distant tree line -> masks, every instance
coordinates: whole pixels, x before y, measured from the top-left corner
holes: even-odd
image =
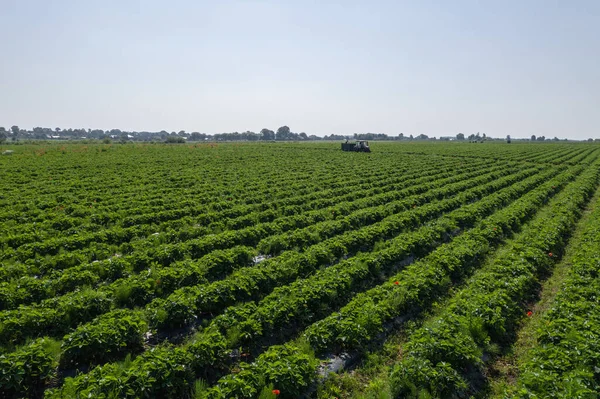
[[[308,135],[304,132],[298,133],[292,132],[288,126],[281,126],[275,131],[264,128],[258,133],[250,131],[211,134],[196,132],[187,132],[183,130],[169,132],[162,130],[158,132],[140,131],[123,131],[119,129],[104,130],[100,129],[70,129],[36,127],[31,130],[21,129],[14,124],[9,130],[0,126],[0,142],[24,140],[77,140],[90,139],[108,142],[117,141],[121,142],[138,141],[158,141],[172,143],[211,141],[293,141],[344,140],[349,139],[375,141],[379,140],[394,141],[431,140],[480,142],[494,140],[502,140],[511,141],[510,135],[503,139],[494,139],[478,132],[467,136],[463,133],[459,133],[454,136],[429,137],[425,134],[404,136],[404,132],[394,136],[383,133],[354,133],[350,135],[329,134],[322,137],[314,135]],[[559,138],[547,139],[543,136],[532,135],[530,140],[519,140],[523,141],[559,141]],[[589,138],[587,141],[598,141]]]
[[[323,138],[313,135],[308,135],[304,132],[298,133],[292,132],[288,126],[282,126],[275,132],[266,128],[257,133],[251,131],[226,133],[208,134],[207,133],[179,131],[168,132],[163,130],[158,132],[138,131],[125,131],[118,129],[105,130],[99,129],[70,129],[36,127],[31,130],[20,129],[16,124],[8,130],[0,126],[0,142],[24,140],[76,140],[87,139],[129,141],[160,141],[172,143],[191,141],[294,141],[323,140]]]

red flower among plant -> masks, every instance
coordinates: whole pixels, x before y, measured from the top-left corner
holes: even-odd
[[[528,317],[531,317],[533,313],[531,312],[533,311],[528,311],[527,314]]]
[[[550,251],[549,256],[552,257],[553,255],[552,251],[551,253]]]
[[[272,392],[274,395],[278,395],[280,394],[280,390],[276,389],[273,389]]]
[[[395,286],[396,285],[399,285],[399,281],[394,281]]]

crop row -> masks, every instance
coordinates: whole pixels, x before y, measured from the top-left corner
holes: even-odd
[[[286,324],[288,329],[295,315],[305,320],[294,320],[295,327],[336,305],[336,301],[328,297],[333,295],[341,302],[359,287],[366,287],[381,278],[380,274],[386,275],[386,269],[409,254],[421,255],[427,252],[443,235],[451,232],[459,226],[470,223],[482,213],[489,212],[504,202],[530,188],[546,176],[537,176],[526,180],[516,189],[504,190],[491,196],[496,200],[484,200],[450,213],[434,227],[424,227],[412,233],[403,234],[388,243],[392,249],[372,253],[349,259],[329,268],[317,272],[305,280],[298,280],[290,285],[276,290],[257,306],[252,304],[230,309],[221,317],[213,321],[222,330],[226,329],[220,339],[225,339],[235,328],[237,335],[243,335],[244,341],[257,339],[261,335],[272,333],[275,325]],[[511,179],[501,179],[485,187],[489,193],[497,190],[509,181],[518,181],[521,176],[511,176]],[[92,337],[91,330],[87,324],[76,330],[74,334]],[[223,357],[210,359],[211,364],[224,363]],[[71,349],[87,351],[87,346],[79,341],[79,348]],[[148,309],[152,312],[160,312],[155,303]],[[194,310],[187,309],[182,319]],[[177,315],[171,316],[174,312],[169,312],[170,318],[176,319]],[[123,338],[115,343],[127,342]],[[242,324],[251,328],[239,328]],[[245,320],[240,320],[240,315],[244,315]],[[337,293],[333,288],[339,286]],[[280,305],[285,310],[277,309]],[[294,313],[302,310],[302,314]],[[231,325],[235,318],[235,326]],[[342,288],[348,288],[345,293]],[[154,315],[148,316],[152,320]]]
[[[140,345],[141,335],[145,330],[140,324],[131,322],[136,313],[132,312],[120,313],[116,311],[101,316],[93,323],[86,324],[73,333],[66,336],[63,342],[63,355],[60,360],[64,364],[76,365],[82,361],[91,362],[101,361],[116,355],[125,348],[129,351],[135,351]],[[520,174],[508,177],[487,185],[484,190],[491,192],[513,182],[518,181],[532,172],[524,172]],[[537,181],[544,178],[544,176],[536,176],[536,178],[531,178],[521,184],[523,189]],[[110,325],[123,327],[115,331],[121,331],[121,335],[113,330],[107,330],[107,320],[110,320]],[[444,224],[446,230],[455,228],[454,223]],[[463,212],[463,218],[472,218],[473,216]],[[416,240],[424,236],[417,233],[413,235]],[[496,194],[497,199],[505,198],[503,194]],[[210,342],[203,333],[203,342]],[[117,318],[124,318],[124,323],[119,323]],[[132,336],[132,325],[137,329]],[[211,360],[205,356],[205,364]],[[472,207],[473,212],[478,208]],[[441,234],[439,227],[437,234]],[[355,262],[358,266],[361,262]],[[493,205],[489,202],[488,207]]]
[[[155,229],[153,225],[137,226],[124,229],[119,228],[101,231],[84,239],[84,243],[92,241],[91,245],[82,250],[75,250],[64,252],[63,244],[68,244],[63,240],[59,240],[50,246],[50,251],[60,250],[59,254],[51,257],[33,258],[33,253],[23,254],[30,257],[22,264],[5,265],[2,270],[4,279],[19,277],[23,275],[40,276],[49,270],[63,269],[74,266],[80,263],[88,263],[91,253],[97,260],[100,242],[127,242],[139,236],[145,237],[150,236],[149,242],[154,246],[158,243],[163,242],[168,237],[167,242],[188,240],[212,232],[212,229],[201,227],[197,223],[199,219],[189,222],[190,228],[173,225],[177,233],[168,232],[162,235],[154,233]],[[276,216],[281,223],[282,231],[298,226],[293,220],[305,221],[301,216],[304,211],[312,211],[330,218],[335,215],[325,212],[319,212],[319,209],[326,206],[337,205],[365,196],[381,193],[385,186],[372,188],[373,189],[363,190],[356,189],[352,192],[339,196],[330,191],[325,199],[317,197],[316,201],[310,201],[305,197],[300,197],[301,200],[307,200],[305,204],[281,208],[276,211],[267,209],[264,213],[253,213],[258,221],[267,221]],[[215,220],[228,220],[228,224],[241,219],[227,219],[225,213],[218,213],[211,216]],[[425,170],[422,177],[443,173],[449,176],[448,171]],[[408,179],[402,179],[386,180],[385,183],[408,181]],[[277,215],[285,215],[290,214],[288,222]],[[126,244],[124,250],[132,250]],[[112,255],[120,249],[107,253]],[[238,218],[248,218],[243,215]],[[28,251],[24,247],[21,251]],[[229,213],[230,217],[236,215]],[[205,220],[206,224],[211,220]]]
[[[180,219],[186,216],[194,216],[196,224],[208,225],[219,220],[251,214],[258,210],[277,209],[288,206],[303,204],[315,199],[343,193],[351,192],[349,186],[356,190],[368,187],[384,186],[400,178],[405,179],[406,171],[400,170],[382,176],[374,182],[365,183],[359,179],[341,179],[341,183],[347,183],[339,187],[331,187],[340,184],[340,178],[330,178],[321,189],[310,187],[303,189],[304,184],[293,184],[280,192],[280,198],[270,198],[267,193],[261,193],[262,201],[245,204],[235,204],[229,199],[223,204],[201,202],[197,199],[188,199],[177,201],[178,207],[174,209],[164,209],[161,202],[154,204],[147,212],[139,207],[133,209],[126,209],[128,214],[124,215],[122,211],[107,213],[98,208],[96,203],[85,204],[85,215],[78,217],[73,214],[73,210],[65,209],[67,215],[57,220],[47,217],[43,223],[50,224],[52,229],[67,229],[77,226],[77,220],[89,215],[91,223],[90,229],[97,228],[98,224],[106,225],[118,220],[119,224],[114,228],[123,228]],[[10,247],[19,246],[29,242],[41,241],[39,234],[22,234],[18,235],[13,231],[3,241]],[[43,227],[36,223],[35,229],[38,233]],[[85,232],[85,229],[78,228],[78,232]],[[154,208],[161,206],[162,210],[158,211]],[[264,201],[267,197],[271,201]],[[91,211],[88,206],[94,207]]]
[[[59,167],[55,162],[64,163],[64,159],[55,159],[50,162],[51,173],[39,168],[39,161],[34,158],[30,184],[22,189],[31,189],[31,194],[35,194],[35,202],[28,201],[19,196],[24,190],[15,190],[15,203],[13,208],[4,208],[0,214],[0,220],[4,220],[4,215],[12,213],[18,216],[16,211],[27,212],[27,217],[36,216],[36,205],[45,210],[50,206],[57,205],[54,201],[65,202],[74,202],[97,197],[105,204],[115,204],[117,209],[129,207],[132,199],[139,199],[139,189],[149,194],[149,200],[155,205],[161,205],[161,198],[179,194],[181,190],[175,190],[170,183],[180,176],[183,182],[193,182],[192,191],[189,186],[184,188],[190,195],[204,197],[208,200],[223,196],[222,189],[227,188],[227,195],[233,195],[243,201],[249,200],[264,193],[268,195],[273,188],[265,185],[264,176],[265,169],[255,162],[252,169],[243,174],[223,174],[218,181],[197,180],[193,174],[198,172],[196,160],[184,160],[184,164],[176,171],[162,170],[163,165],[159,162],[165,159],[159,155],[155,161],[143,162],[139,166],[146,166],[146,170],[140,167],[135,170],[121,171],[132,177],[132,172],[140,177],[135,185],[123,185],[119,179],[109,179],[93,170],[113,166],[99,164],[96,159],[88,169],[76,164]],[[298,160],[296,171],[276,168],[277,163],[287,162],[282,158],[275,159],[276,163],[262,164],[269,171],[268,176],[287,186],[290,182],[296,182],[307,173],[302,169],[310,168],[311,162],[288,153]],[[315,179],[306,182],[311,185],[327,181],[331,176],[331,170],[313,170]],[[345,177],[355,167],[347,162],[331,165],[336,172]],[[219,171],[223,163],[217,162],[214,166],[210,164],[202,165],[202,172]],[[377,167],[365,164],[365,168],[377,174]],[[12,198],[10,194],[3,197],[6,206]],[[22,176],[7,174],[7,182],[12,177],[20,178]],[[22,167],[16,170],[22,174],[27,170]],[[146,171],[156,171],[160,173],[148,175]],[[79,190],[85,191],[87,195],[78,194]],[[47,177],[49,181],[44,182],[41,177]],[[110,192],[109,198],[102,194]],[[28,160],[23,159],[20,167]],[[238,186],[240,179],[244,183]],[[274,194],[281,190],[275,189]],[[246,193],[249,188],[252,192]]]
[[[370,261],[366,258],[353,262],[346,262],[343,266],[348,269],[347,274],[337,275],[341,269],[333,270],[329,274],[324,271],[305,281],[300,280],[291,286],[291,294],[277,299],[284,292],[280,291],[267,298],[258,306],[242,306],[227,313],[214,321],[212,326],[199,333],[188,347],[185,347],[184,353],[193,352],[201,344],[212,350],[203,354],[202,358],[195,358],[193,364],[206,377],[207,370],[215,370],[222,365],[227,356],[226,349],[236,342],[229,342],[232,336],[244,336],[248,339],[256,338],[272,321],[270,329],[265,329],[266,335],[280,324],[286,325],[290,320],[285,319],[287,311],[295,312],[297,318],[309,316],[305,321],[312,319],[307,313],[319,313],[319,304],[328,303],[321,300],[327,298],[327,292],[322,293],[325,297],[318,297],[318,291],[324,291],[325,286],[321,285],[315,290],[309,289],[310,283],[315,283],[320,279],[328,278],[332,282],[337,278],[340,282],[338,289],[341,297],[346,296],[352,292],[352,278],[356,278],[354,285],[360,278],[360,273],[356,276],[352,275],[352,268],[360,269],[362,263]],[[510,191],[493,196],[496,200],[482,201],[485,205],[478,207],[476,202],[468,207],[461,214],[453,215],[459,219],[454,221],[449,215],[447,222],[439,224],[446,229],[431,232],[430,245],[447,229],[453,229],[464,223],[473,223],[479,216],[472,215],[491,211],[511,199]],[[371,255],[371,271],[381,272],[409,254],[411,249],[419,249],[419,238],[428,237],[420,231],[414,234],[414,243],[406,248],[402,242],[410,235],[405,235],[391,243],[391,249]],[[76,390],[88,392],[90,381],[100,382],[111,378],[106,378],[107,374],[101,377],[100,371],[95,370],[89,375],[78,377]],[[528,186],[535,185],[536,180],[532,178],[530,181],[521,183],[520,190],[527,190]],[[136,368],[145,369],[143,355],[136,359]],[[111,388],[102,385],[89,391],[97,394]],[[273,305],[279,310],[272,314],[273,320],[268,320],[269,309],[274,310]],[[219,331],[235,319],[237,326],[228,326],[225,331]],[[115,370],[110,365],[100,369],[110,373]],[[515,189],[511,196],[518,196],[519,189]],[[348,287],[348,292],[343,295],[343,287]],[[335,297],[335,288],[328,293]],[[237,328],[236,335],[230,333]],[[489,190],[494,191],[494,187],[490,185]],[[337,306],[334,301],[331,306]],[[287,313],[291,318],[293,313]],[[154,358],[150,361],[157,363]],[[263,359],[266,354],[258,359]],[[169,361],[166,357],[164,361]]]
[[[563,250],[582,209],[597,187],[599,174],[598,164],[583,173],[581,177],[567,187],[490,265],[474,275],[462,289],[456,293],[442,313],[413,334],[403,349],[403,358],[391,373],[392,391],[398,396],[430,394],[435,397],[462,397],[475,394],[481,383],[478,376],[482,375],[486,363],[497,351],[497,347],[511,341],[519,321],[526,313],[525,303],[535,295],[541,275],[550,271]]]
[[[309,235],[304,234],[303,239],[304,244],[321,240],[351,229],[376,222],[393,213],[407,209],[412,205],[418,204],[451,194],[463,188],[478,184],[480,180],[490,179],[490,175],[485,175],[480,178],[452,185],[445,185],[452,181],[471,176],[478,172],[435,180],[430,185],[424,183],[433,179],[426,177],[416,180],[420,185],[414,184],[403,190],[395,191],[348,203],[339,204],[332,209],[326,209],[299,216],[279,219],[275,222],[266,223],[233,232],[227,232],[197,240],[191,240],[182,244],[155,246],[151,244],[147,250],[138,250],[124,260],[132,265],[132,270],[141,270],[151,266],[152,262],[156,262],[160,265],[167,266],[188,256],[197,258],[213,250],[239,245],[258,246],[259,250],[264,248],[262,237],[268,237],[270,249],[275,241],[279,244],[277,249],[289,249],[297,244],[286,245],[286,240],[290,241],[289,235],[283,234],[284,239],[278,239],[278,233],[307,225],[312,226]],[[98,270],[98,265],[92,264],[89,268],[84,266],[63,271],[55,271],[49,279],[29,277],[24,277],[10,283],[0,283],[0,309],[10,309],[23,304],[53,296],[77,285],[76,281],[79,276],[83,284],[98,284],[99,277],[93,275],[90,270]],[[339,213],[347,213],[356,208],[365,210],[357,214],[352,214],[339,220],[313,225]],[[404,200],[385,204],[378,207],[364,208],[386,202],[399,197]],[[297,230],[292,237],[299,237],[306,230]],[[424,191],[426,192],[418,197],[414,195]],[[430,189],[440,186],[444,188],[436,190]],[[128,280],[135,281],[137,277],[133,276]]]
[[[474,203],[464,206],[446,214],[434,222],[409,233],[401,234],[388,242],[385,249],[357,256],[325,269],[320,270],[308,277],[278,288],[258,303],[250,303],[229,308],[224,314],[214,319],[207,333],[200,333],[200,337],[208,333],[207,340],[227,341],[230,348],[241,346],[245,348],[258,348],[261,341],[267,338],[270,343],[275,339],[282,339],[312,322],[321,318],[345,303],[355,294],[379,283],[402,266],[402,262],[414,257],[422,257],[432,250],[444,240],[444,236],[458,233],[458,230],[468,228],[485,216],[519,197],[550,176],[549,174],[535,176],[507,188],[500,189],[501,185],[487,185],[487,191],[492,194]],[[223,351],[214,354],[207,366],[224,365],[229,355]]]
[[[287,284],[299,278],[309,275],[322,266],[330,264],[343,257],[358,250],[368,251],[381,240],[392,238],[402,232],[412,229],[483,195],[494,182],[485,185],[483,177],[476,179],[481,185],[471,189],[457,196],[392,215],[373,225],[328,239],[308,248],[304,253],[289,251],[276,258],[269,259],[253,267],[240,269],[226,278],[207,285],[186,288],[175,292],[166,299],[158,299],[149,305],[156,310],[152,316],[153,324],[159,327],[179,327],[196,319],[199,315],[204,317],[221,312],[227,307],[241,301],[258,299],[267,294],[276,287]],[[487,182],[500,176],[492,174],[486,177]],[[501,184],[508,184],[512,179],[502,179]],[[452,190],[449,186],[444,189]]]
[[[559,398],[594,397],[600,390],[600,383],[598,367],[600,363],[600,308],[598,304],[598,296],[600,292],[600,209],[600,203],[597,199],[593,210],[582,230],[579,238],[571,247],[575,249],[569,257],[570,268],[560,290],[550,305],[549,311],[543,315],[539,327],[534,336],[536,344],[524,357],[524,362],[520,365],[516,392],[511,393],[512,397],[531,398],[553,397]]]
[[[280,173],[269,173],[268,178],[277,181],[277,185],[269,185],[263,177],[257,176],[248,181],[248,175],[239,178],[247,183],[233,187],[225,182],[201,182],[195,181],[193,186],[182,191],[140,187],[141,195],[136,193],[134,201],[130,193],[127,197],[88,193],[74,196],[67,193],[76,192],[73,188],[59,192],[52,198],[47,201],[40,200],[41,195],[36,192],[35,203],[29,202],[21,207],[13,205],[10,209],[19,219],[19,225],[3,226],[12,228],[3,230],[12,232],[11,237],[17,232],[33,230],[40,233],[49,228],[62,230],[76,227],[80,230],[93,228],[95,223],[107,224],[116,223],[124,227],[143,221],[145,217],[159,213],[164,220],[173,212],[181,213],[184,209],[192,212],[196,209],[206,212],[246,205],[256,205],[275,200],[283,200],[292,196],[308,194],[333,188],[353,187],[360,184],[361,179],[348,172],[352,166],[335,165],[334,170],[316,173],[311,180],[302,179],[295,173],[291,173],[287,176]],[[381,165],[366,164],[363,168],[365,173],[372,177],[374,183],[387,176],[409,172],[412,165],[406,162],[401,164],[395,163],[393,170],[382,170]],[[22,220],[20,215],[27,215],[31,222]],[[76,174],[66,178],[67,182],[76,179]],[[89,220],[93,224],[85,226],[81,223]],[[108,208],[107,203],[116,203]],[[25,239],[14,237],[16,241]],[[445,167],[443,163],[437,166]],[[36,210],[36,205],[42,209]]]
[[[387,328],[391,328],[394,321],[411,315],[426,307],[450,287],[453,281],[459,281],[476,269],[493,247],[520,227],[522,223],[533,215],[546,200],[561,189],[573,177],[573,173],[565,173],[551,180],[484,220],[476,227],[463,233],[450,243],[443,245],[431,254],[409,266],[378,287],[357,295],[351,302],[339,311],[313,324],[305,330],[302,340],[308,343],[317,353],[338,352],[342,350],[363,350]],[[208,391],[208,397],[245,397],[244,391],[260,392],[259,379],[241,378],[239,373],[221,378],[217,385]],[[297,392],[312,383],[315,377],[311,375],[309,379],[295,379],[293,384],[287,383],[295,373],[291,370],[277,382],[287,392]],[[265,375],[255,364],[247,365],[241,364],[241,368],[246,371],[246,375]],[[277,349],[270,348],[270,356],[276,356]],[[281,361],[286,361],[286,356],[280,355]]]
[[[310,233],[302,235],[303,239],[302,246],[306,247],[340,234],[338,238],[343,239],[343,237],[364,234],[366,228],[370,225],[376,226],[379,221],[385,220],[386,216],[391,216],[396,212],[414,208],[425,202],[435,198],[447,196],[474,185],[471,181],[445,185],[449,180],[445,179],[428,184],[424,184],[420,187],[386,194],[378,198],[372,197],[350,204],[339,204],[339,206],[324,210],[325,215],[332,214],[341,215],[348,214],[339,220],[313,225],[326,227],[319,230],[312,230],[312,225],[309,229]],[[267,237],[256,244],[259,249],[263,247],[265,242],[278,242],[278,249],[292,249],[298,245],[297,241],[291,242],[282,240],[277,237],[288,237],[287,233]],[[116,282],[117,285],[132,287],[148,285],[145,277],[131,276],[133,277]],[[324,251],[330,252],[328,245],[333,241],[328,240],[323,242],[316,248],[309,248],[308,252],[314,252],[316,261],[317,253],[321,253],[321,260],[330,261],[330,257],[322,257]],[[129,298],[132,304],[143,305],[152,294],[148,291],[146,297],[139,300],[133,296]],[[271,258],[262,263],[261,267],[279,262],[280,258]],[[369,206],[399,197],[404,199],[397,201],[393,201],[383,205],[370,207]],[[302,256],[289,258],[289,252],[282,259],[287,259],[288,263],[302,258]],[[333,248],[340,251],[339,240],[333,237],[335,241]],[[425,190],[425,194],[409,196],[411,192],[419,192]],[[480,178],[477,182],[492,178],[487,175]],[[180,268],[176,262],[168,269]],[[182,275],[188,275],[190,271],[182,270]],[[349,212],[356,207],[361,209],[353,213]],[[365,241],[362,245],[369,245],[369,241]],[[164,269],[159,269],[158,275]],[[438,189],[431,188],[445,186]],[[295,231],[306,232],[301,229]],[[527,173],[533,173],[532,169]]]
[[[92,290],[88,288],[83,288],[62,296],[45,300],[36,305],[30,306],[22,306],[15,310],[5,311],[0,314],[0,340],[3,344],[23,342],[26,338],[44,335],[57,336],[65,334],[73,327],[91,320],[100,315],[110,311],[116,299],[110,293],[103,290]],[[252,263],[252,257],[255,253],[251,248],[235,247],[230,249],[213,252],[192,263],[187,263],[188,268],[196,270],[196,275],[209,281],[209,276],[219,275],[221,269],[228,270]],[[180,278],[175,271],[169,276],[168,271],[163,274],[167,290],[172,281],[180,282]],[[120,293],[113,293],[117,298]]]
[[[113,296],[121,296],[123,290],[118,288],[120,284],[118,280],[113,287],[109,286],[99,291],[85,293],[84,297],[89,297],[86,305],[80,302],[78,292],[42,301],[39,305],[25,307],[0,313],[0,337],[11,337],[10,340],[23,339],[29,333],[40,333],[39,326],[45,326],[52,331],[63,331],[85,320],[89,320],[99,313],[98,304],[102,303],[103,310],[113,302]],[[235,273],[222,283],[218,282],[207,286],[207,292],[221,299],[226,292],[240,293],[239,284],[233,282],[241,275],[245,276],[247,284],[250,276],[273,279],[271,286],[277,282],[277,276],[281,275],[283,270],[287,270],[288,278],[293,278],[304,268],[304,272],[331,261],[347,252],[343,244],[347,245],[365,241],[365,231],[359,230],[334,239],[325,241],[305,254],[290,252],[283,256],[262,262],[258,267],[254,267],[249,270],[243,269]],[[414,224],[426,218],[428,214],[433,216],[441,211],[435,206],[423,211],[415,210],[412,217],[402,219],[397,215],[382,226],[375,225],[371,234],[371,245],[392,231],[399,231],[408,226],[407,222]],[[129,280],[129,284],[124,284],[127,291],[126,298],[120,300],[133,300],[141,305],[151,296],[155,286],[154,280],[149,281],[148,276],[133,284],[135,280]],[[160,256],[171,256],[170,263],[174,262],[173,253],[165,251],[153,258],[146,254],[143,259],[161,260]],[[184,268],[183,273],[190,277],[181,281],[193,281],[195,276],[191,268]],[[178,306],[181,295],[176,295],[166,301],[173,304],[173,310]],[[485,179],[492,180],[501,174],[490,174],[475,180],[479,183]],[[439,190],[446,193],[454,193],[455,187],[451,185]],[[119,273],[120,262],[111,262],[113,272]],[[213,311],[217,305],[221,308],[230,304],[220,299],[212,308]],[[180,312],[170,311],[166,313],[175,321]],[[172,268],[166,268],[164,276],[177,275]],[[73,302],[80,303],[75,311],[77,315],[71,314]],[[446,200],[446,203],[460,203],[456,200]],[[169,286],[161,286],[162,293]],[[261,285],[255,283],[255,290]],[[472,198],[477,195],[475,188]],[[534,168],[527,173],[534,173]],[[25,295],[34,291],[30,289]],[[150,277],[160,277],[154,274]],[[427,191],[426,185],[422,190]],[[69,317],[63,316],[70,313]],[[181,255],[181,250],[177,255]]]
[[[450,177],[452,169],[441,171],[437,168],[426,168],[422,174],[406,174],[398,176],[389,177],[377,183],[360,184],[350,190],[346,186],[340,191],[329,190],[321,193],[315,193],[305,196],[296,196],[288,197],[280,201],[268,202],[257,206],[235,207],[215,212],[203,213],[204,209],[196,209],[191,227],[182,229],[182,225],[177,227],[176,237],[170,239],[181,240],[194,238],[219,229],[236,229],[258,221],[268,221],[280,216],[297,216],[304,211],[317,210],[341,202],[348,201],[380,193],[390,189],[389,185],[409,182],[416,177],[424,178],[444,174]],[[82,248],[92,242],[120,243],[130,241],[135,237],[151,235],[156,231],[148,220],[149,225],[140,224],[129,228],[113,228],[86,235],[79,234],[73,237],[60,237],[49,241],[32,244],[23,245],[16,251],[4,251],[4,258],[13,257],[20,259],[28,260],[28,264],[40,262],[34,259],[36,255],[43,255],[54,254],[61,250],[68,249],[71,255],[73,251]],[[161,215],[158,213],[152,216],[158,223],[161,219]],[[56,266],[52,264],[47,267]]]

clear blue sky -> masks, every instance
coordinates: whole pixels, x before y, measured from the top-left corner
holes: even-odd
[[[415,1],[187,1],[0,0],[0,47],[3,56],[0,65],[0,126],[122,129],[126,130],[226,132],[290,126],[292,131],[318,135],[372,132],[439,135],[484,132],[493,137],[541,135],[575,138],[600,138],[600,0]]]

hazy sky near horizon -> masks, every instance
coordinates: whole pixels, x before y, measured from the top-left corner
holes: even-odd
[[[532,134],[575,139],[600,138],[600,0],[414,1],[228,1],[0,0],[0,48],[4,57],[0,65],[0,126],[120,129],[140,131],[196,131],[208,133],[271,129],[287,124],[292,131],[318,135],[369,132],[439,136],[482,132],[494,137],[527,137]]]

